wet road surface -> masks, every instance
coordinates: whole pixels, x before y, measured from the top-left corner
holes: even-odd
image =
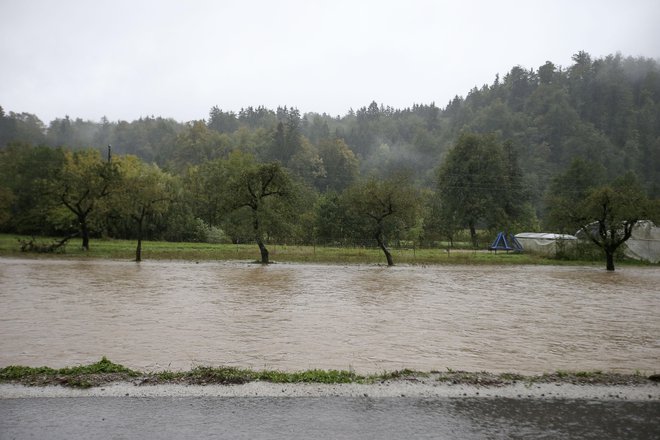
[[[660,402],[552,399],[468,398],[387,398],[353,397],[296,398],[250,397],[237,398],[215,397],[170,397],[148,398],[120,397],[87,397],[83,398],[42,398],[0,399],[0,440],[41,438],[70,440],[96,438],[131,439],[378,439],[530,439],[651,439],[660,437]]]

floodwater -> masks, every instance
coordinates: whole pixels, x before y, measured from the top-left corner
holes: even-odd
[[[656,372],[660,363],[660,269],[623,267],[612,273],[592,267],[526,266],[405,266],[400,267],[280,264],[264,266],[239,262],[141,262],[0,258],[0,367],[14,364],[59,367],[95,362],[104,356],[115,362],[140,370],[189,369],[197,365],[230,365],[260,369],[300,370],[313,368],[348,369],[366,373],[402,369],[437,370],[454,369],[537,374],[558,370],[598,370],[628,372]]]

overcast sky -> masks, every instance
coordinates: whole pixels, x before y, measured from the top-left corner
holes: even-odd
[[[111,120],[131,120],[150,115],[168,117],[183,121],[206,118],[212,106],[235,111],[247,106],[296,107],[302,111],[343,115],[349,110],[368,105],[372,100],[398,108],[433,102],[443,108],[454,95],[465,96],[472,87],[492,83],[497,73],[503,76],[515,65],[536,69],[548,60],[569,67],[572,55],[583,49],[595,57],[618,53],[660,59],[660,0],[526,0],[522,1],[416,0],[216,0],[105,1],[83,0],[0,0],[0,105],[7,111],[35,113],[46,123],[66,115],[97,121],[104,115]]]

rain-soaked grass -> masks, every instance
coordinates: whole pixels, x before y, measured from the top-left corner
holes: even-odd
[[[141,375],[141,373],[112,362],[105,357],[93,364],[56,369],[45,367],[10,366],[0,369],[0,382],[16,382],[28,385],[59,385],[80,388],[88,388],[100,384],[131,379]]]
[[[350,383],[369,384],[391,381],[435,381],[444,383],[483,386],[500,386],[518,382],[525,383],[564,383],[587,384],[632,385],[658,381],[658,375],[645,376],[640,373],[633,374],[605,373],[601,371],[568,372],[562,371],[535,376],[529,376],[513,373],[468,372],[455,370],[423,372],[406,369],[397,371],[368,375],[363,375],[347,370],[323,370],[317,369],[294,372],[271,370],[258,371],[233,367],[212,367],[200,366],[188,371],[165,371],[148,373],[136,371],[114,363],[104,357],[100,361],[92,364],[58,369],[47,367],[10,366],[0,369],[0,383],[17,383],[30,386],[56,385],[79,388],[87,388],[105,385],[109,383],[131,381],[137,385],[174,384],[199,385],[238,385],[258,381],[281,384],[309,383],[318,384],[346,384]]]
[[[158,380],[162,380],[166,382],[182,382],[201,385],[206,384],[240,384],[257,381],[262,381],[274,383],[319,383],[328,384],[351,383],[362,380],[366,378],[350,371],[341,370],[321,370],[317,369],[297,372],[285,372],[273,370],[256,371],[234,367],[204,367],[200,366],[186,372],[159,372],[152,375]]]
[[[532,254],[520,253],[490,252],[485,250],[436,248],[392,247],[392,252],[395,264],[405,265],[416,264],[474,264],[478,265],[499,264],[603,264],[601,260],[579,261],[560,260]],[[255,244],[219,244],[180,242],[147,241],[143,243],[142,260],[222,261],[226,260],[255,261],[259,259],[259,250]],[[360,247],[281,245],[273,244],[269,246],[271,262],[282,262],[345,264],[385,264],[385,258],[379,249],[372,247]],[[32,237],[4,234],[0,234],[0,255],[24,256],[33,255],[46,256],[51,255],[60,258],[89,258],[131,260],[135,258],[136,241],[108,239],[90,239],[90,251],[82,251],[81,240],[77,238],[70,240],[64,248],[52,254],[35,254],[21,252],[19,240],[28,240]],[[39,237],[37,241],[44,244],[52,243],[55,238]]]

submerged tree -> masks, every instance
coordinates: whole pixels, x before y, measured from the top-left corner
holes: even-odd
[[[172,199],[172,177],[163,171],[156,165],[148,165],[143,163],[135,156],[123,157],[120,163],[121,175],[121,190],[117,191],[116,204],[118,209],[135,223],[137,240],[135,261],[140,262],[142,258],[142,244],[145,226],[145,222],[150,218],[163,213],[167,210]]]
[[[277,208],[286,208],[282,205],[274,207],[276,200],[285,201],[292,198],[293,188],[292,183],[288,174],[278,162],[266,164],[258,164],[254,163],[248,164],[235,175],[231,180],[227,194],[229,206],[234,210],[249,209],[251,214],[252,226],[252,231],[260,252],[262,264],[269,264],[269,252],[265,244],[265,217],[269,215],[277,215]]]
[[[379,180],[373,177],[363,182],[358,183],[347,189],[344,195],[344,201],[350,216],[361,219],[358,228],[371,235],[376,241],[386,258],[388,266],[393,266],[394,262],[387,243],[387,236],[403,232],[414,225],[420,208],[416,191],[407,176],[399,175],[386,180]]]
[[[593,189],[581,204],[576,207],[572,215],[576,223],[580,225],[580,230],[584,232],[592,242],[602,249],[606,258],[606,270],[615,271],[614,258],[616,250],[631,237],[632,231],[638,221],[643,219],[650,214],[650,203],[640,185],[632,174],[628,174],[614,182],[613,186],[604,186]]]
[[[546,196],[547,211],[546,224],[562,232],[583,234],[604,252],[607,270],[614,270],[614,259],[617,249],[630,238],[633,229],[638,221],[653,216],[652,205],[634,174],[628,173],[616,180],[610,185],[603,185],[604,170],[601,166],[592,164],[578,158],[574,160],[567,170],[554,179]]]

